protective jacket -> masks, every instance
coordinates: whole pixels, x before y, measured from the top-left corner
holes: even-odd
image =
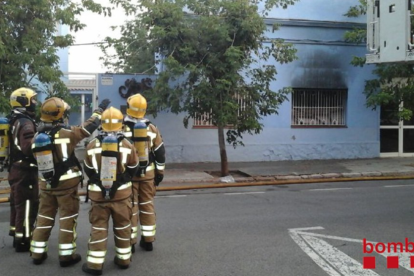
[[[75,162],[71,162],[66,170],[60,176],[56,186],[50,186],[43,178],[39,178],[40,198],[39,213],[37,219],[36,227],[33,234],[33,239],[31,243],[31,254],[33,259],[41,259],[48,249],[48,240],[53,227],[55,223],[55,218],[58,211],[59,213],[59,261],[64,262],[71,261],[74,257],[76,249],[76,239],[77,235],[76,231],[77,219],[79,211],[79,205],[78,186],[81,182],[82,176],[81,168],[76,165]],[[92,116],[80,126],[62,127],[64,126],[52,126],[46,123],[38,129],[38,131],[48,133],[53,135],[53,158],[54,164],[61,164],[71,158],[75,158],[74,153],[76,145],[83,139],[90,136],[100,125],[100,118],[101,110],[97,109]],[[63,166],[60,168],[67,168]]]
[[[53,135],[54,144],[53,159],[56,171],[60,171],[61,175],[56,186],[48,186],[46,180],[40,177],[40,190],[66,190],[75,187],[77,187],[80,182],[82,174],[81,168],[78,164],[75,155],[75,148],[78,143],[85,138],[90,136],[97,128],[100,124],[100,120],[98,116],[92,116],[81,126],[72,126],[68,127],[60,126],[52,126],[45,124],[39,128],[38,132],[44,132]],[[61,171],[63,167],[65,171]],[[66,165],[61,165],[66,163]]]
[[[8,180],[11,187],[10,200],[10,205],[11,209],[10,216],[10,228],[9,235],[15,236],[15,242],[16,250],[19,251],[22,246],[29,248],[30,239],[37,213],[39,201],[38,198],[38,176],[36,163],[31,153],[31,141],[36,131],[36,125],[32,117],[27,114],[24,110],[14,109],[9,117],[10,127],[10,142],[9,165],[9,171]]]
[[[139,121],[144,122],[147,126],[147,135],[148,143],[149,161],[148,165],[145,169],[145,176],[141,176],[142,172],[141,167],[133,179],[135,181],[143,180],[154,179],[155,174],[164,174],[165,164],[165,149],[161,134],[157,127],[153,124],[147,119],[136,119],[129,116],[126,116],[124,120],[124,134],[130,141],[134,142],[134,137],[133,133],[134,125]]]
[[[112,216],[116,251],[116,263],[119,265],[128,266],[131,258],[131,246],[130,242],[131,228],[132,206],[131,198],[132,190],[132,185],[131,180],[138,168],[138,157],[133,146],[127,139],[123,139],[123,136],[119,136],[117,151],[113,156],[116,157],[116,181],[113,182],[109,193],[110,197],[107,198],[105,189],[102,184],[101,175],[103,167],[102,162],[102,137],[100,136],[91,141],[87,147],[87,153],[84,162],[84,169],[89,178],[88,187],[88,195],[92,202],[89,218],[92,228],[88,246],[87,261],[87,267],[96,270],[102,270],[105,257],[107,250],[107,245],[109,222],[110,217]]]
[[[136,119],[129,116],[126,116],[124,120],[124,135],[133,141],[134,139],[134,125],[140,120],[144,122],[147,126],[147,133],[149,158],[149,162],[147,168],[140,168],[136,175],[132,178],[133,188],[133,197],[134,201],[133,208],[133,217],[131,222],[132,226],[131,244],[136,244],[138,235],[138,220],[140,223],[141,237],[147,242],[152,242],[155,240],[156,228],[156,215],[154,205],[154,199],[156,192],[156,188],[154,184],[154,178],[156,174],[163,175],[165,167],[165,150],[162,137],[158,128],[147,119]],[[142,176],[142,170],[144,170],[144,176]]]
[[[97,202],[116,201],[130,198],[132,193],[131,182],[132,178],[138,169],[138,157],[132,144],[127,139],[123,139],[122,135],[119,139],[116,168],[117,174],[117,180],[113,183],[110,194],[110,198],[105,198],[105,190],[100,180],[100,176],[102,156],[101,154],[102,150],[102,136],[98,136],[89,143],[86,150],[86,156],[84,162],[84,169],[86,174],[89,178],[88,188],[88,196],[92,201]]]

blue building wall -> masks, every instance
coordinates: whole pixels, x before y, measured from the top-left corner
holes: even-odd
[[[125,81],[129,79],[130,81],[133,77],[137,82],[143,81],[141,79],[150,78],[154,81],[156,77],[152,75],[142,74],[136,74],[132,75],[126,74],[98,74],[98,92],[99,90],[98,98],[98,102],[108,97],[111,101],[111,106],[116,108],[121,109],[126,107],[126,99],[121,97],[119,93],[119,87],[125,86]]]
[[[379,156],[379,112],[366,108],[363,92],[365,80],[372,77],[373,66],[355,67],[350,64],[352,56],[362,56],[366,54],[365,45],[356,45],[345,43],[343,38],[344,32],[356,26],[363,27],[365,23],[365,18],[347,18],[343,15],[351,5],[357,5],[359,1],[319,0],[303,0],[285,10],[277,10],[265,20],[269,25],[266,36],[270,38],[283,38],[295,45],[299,59],[291,63],[277,66],[277,81],[271,85],[275,91],[285,87],[308,88],[348,88],[346,128],[291,128],[291,97],[279,107],[279,115],[274,115],[263,118],[264,129],[260,135],[245,135],[243,141],[246,146],[234,148],[228,144],[227,149],[229,161],[260,161],[283,160],[328,159],[370,158]],[[182,124],[185,113],[177,115],[163,111],[155,118],[150,118],[159,128],[163,136],[167,152],[167,162],[220,162],[217,133],[216,129],[193,129],[191,122],[186,130]],[[134,77],[138,80],[148,76],[112,75],[113,85],[99,85],[99,99],[110,97],[114,106],[118,108],[127,101],[118,95],[118,88],[128,78]],[[281,23],[280,31],[271,32],[273,23]]]
[[[267,17],[270,18],[297,19],[311,20],[322,21],[332,21],[336,22],[340,21],[353,22],[366,23],[365,17],[351,18],[345,17],[344,15],[348,10],[352,6],[356,6],[360,4],[358,0],[328,0],[330,1],[322,0],[298,0],[300,1],[291,6],[286,9],[276,9],[271,11]],[[263,10],[263,0],[259,5],[259,10]]]

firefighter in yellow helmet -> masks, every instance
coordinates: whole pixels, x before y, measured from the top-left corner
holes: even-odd
[[[132,140],[137,151],[140,162],[139,169],[132,181],[133,185],[133,197],[134,201],[133,208],[132,231],[131,243],[133,253],[135,250],[135,244],[137,243],[138,231],[138,222],[140,222],[140,232],[141,238],[139,243],[140,247],[147,251],[152,251],[156,232],[156,215],[154,207],[154,197],[156,193],[156,188],[163,179],[165,166],[165,150],[162,137],[157,127],[144,117],[146,113],[147,105],[146,99],[140,94],[135,94],[127,99],[127,114],[124,119],[124,132],[125,136]]]
[[[10,198],[10,224],[9,235],[14,237],[13,244],[16,252],[25,252],[29,251],[30,245],[30,241],[37,213],[38,205],[38,183],[36,162],[31,152],[31,141],[36,131],[35,117],[36,97],[36,92],[28,88],[19,88],[11,93],[10,102],[12,109],[9,119],[9,128],[11,132],[10,139],[9,170],[8,180],[11,187]]]
[[[79,207],[78,185],[83,181],[82,170],[74,152],[77,144],[83,139],[90,136],[100,125],[101,114],[111,102],[105,98],[91,117],[80,126],[65,126],[64,122],[71,107],[63,100],[56,97],[48,98],[42,105],[40,117],[41,123],[32,142],[32,152],[36,158],[39,171],[40,202],[36,225],[30,247],[31,255],[34,264],[39,265],[47,258],[48,240],[55,222],[56,216],[59,212],[59,233],[58,242],[60,267],[66,267],[75,264],[81,260],[81,256],[75,253],[76,249],[76,230]]]
[[[131,229],[132,205],[131,199],[132,191],[132,185],[131,180],[138,168],[138,157],[133,146],[122,134],[122,126],[123,116],[120,110],[111,107],[102,114],[101,120],[103,132],[90,142],[87,148],[87,153],[84,162],[84,169],[89,178],[87,189],[88,193],[88,197],[92,202],[89,214],[89,220],[92,225],[88,247],[87,262],[82,266],[82,270],[87,273],[94,275],[101,275],[104,261],[107,250],[107,244],[109,228],[109,220],[112,216],[115,245],[115,264],[123,270],[129,267],[131,256],[131,245],[130,241]]]

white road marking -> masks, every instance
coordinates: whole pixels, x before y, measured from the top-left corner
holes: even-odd
[[[252,194],[262,194],[266,192],[240,192],[238,193],[222,193],[225,195],[237,195]]]
[[[345,190],[354,189],[352,188],[322,188],[318,189],[311,189],[306,191],[312,191],[310,192],[317,191],[330,191],[341,190]]]
[[[383,186],[386,188],[391,188],[406,187],[414,187],[414,184],[409,184],[411,185],[393,185]]]
[[[347,255],[331,245],[323,239],[331,239],[357,243],[362,244],[363,240],[328,235],[316,234],[318,233],[304,232],[311,230],[323,230],[323,227],[317,226],[319,227],[297,228],[289,229],[289,233],[292,238],[309,257],[330,276],[354,275],[359,276],[369,276],[380,275],[373,271],[368,269],[363,269],[362,264]],[[410,267],[410,258],[412,254],[403,252],[405,253],[383,253],[379,255],[385,257],[390,256],[399,256],[399,265],[411,272],[414,272],[414,269]],[[375,245],[378,242],[369,242]]]
[[[301,228],[296,228],[289,229],[287,230],[297,232],[300,231],[315,230],[323,230],[326,228],[319,226],[315,227],[311,227]]]
[[[290,233],[289,233],[292,238],[307,255],[329,275],[334,276],[341,276],[341,274],[340,274],[336,271],[309,246],[308,245],[295,231],[290,231]]]
[[[412,272],[414,272],[414,269],[410,267],[411,265],[410,257],[412,256],[412,253],[408,253],[402,252],[404,253],[399,252],[395,253],[389,253],[385,252],[380,254],[384,256],[384,257],[391,256],[398,256],[399,258],[399,266],[403,267],[408,270]]]
[[[155,196],[155,198],[176,198],[181,197],[185,197],[188,195],[167,195],[165,196]]]
[[[362,276],[371,276],[380,275],[369,269],[363,269],[362,264],[358,262],[344,253],[337,249],[332,246],[325,241],[318,238],[306,235],[301,235],[305,240],[315,251],[331,265],[343,275]]]
[[[357,239],[347,238],[335,236],[328,235],[324,235],[315,233],[304,232],[300,231],[294,231],[297,232],[299,234],[304,235],[318,237],[324,238],[337,240],[341,240],[351,242],[362,243],[363,241],[364,240]],[[372,242],[370,243],[374,243],[376,242]],[[369,242],[371,241],[366,241]]]

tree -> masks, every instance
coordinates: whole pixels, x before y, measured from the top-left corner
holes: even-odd
[[[72,102],[67,87],[61,79],[62,73],[59,68],[59,58],[57,54],[58,49],[67,47],[73,44],[74,40],[72,34],[61,35],[58,31],[59,26],[67,25],[73,31],[81,30],[85,25],[76,18],[86,9],[101,14],[110,15],[110,8],[98,4],[91,0],[70,1],[66,0],[50,0],[46,1],[20,0],[18,1],[0,1],[0,112],[8,112],[10,108],[8,100],[11,92],[20,87],[32,87],[39,90],[46,90],[49,96],[59,96],[65,98],[68,102]]]
[[[152,55],[156,54],[161,56],[165,70],[159,72],[155,85],[151,92],[142,92],[149,100],[149,109],[155,114],[162,110],[168,110],[174,113],[186,113],[183,124],[187,127],[190,119],[195,117],[197,113],[208,113],[217,129],[221,163],[221,174],[226,177],[229,173],[225,140],[235,147],[242,144],[243,134],[259,134],[263,127],[261,117],[277,113],[278,106],[287,99],[288,88],[273,92],[271,86],[276,79],[277,72],[275,64],[292,62],[296,57],[296,51],[291,44],[284,43],[282,39],[270,39],[265,36],[266,26],[264,18],[272,8],[286,8],[298,0],[265,0],[263,13],[259,14],[257,1],[241,0],[237,1],[223,0],[194,0],[156,1],[144,0],[135,6],[124,0],[114,0],[113,2],[124,7],[128,13],[136,12],[136,18],[126,23],[122,29],[122,36],[118,39],[107,38],[108,46],[115,49],[117,60],[106,59],[107,64],[111,64],[117,69],[130,74],[133,67],[130,62],[139,62],[140,56],[135,54],[146,52]],[[242,112],[238,112],[241,108],[238,101],[241,97],[245,103]],[[225,138],[225,130],[228,126],[227,137]],[[279,26],[273,26],[273,31],[277,30]]]
[[[413,117],[414,103],[414,66],[411,64],[388,63],[390,64],[378,64],[373,71],[377,78],[366,81],[364,90],[367,100],[366,105],[375,109],[379,106],[389,106],[393,107],[394,113],[390,116],[399,119],[409,120]],[[356,29],[346,32],[345,37],[346,41],[356,43],[366,43],[366,28],[361,29]],[[349,17],[357,17],[366,14],[367,6],[367,0],[359,0],[360,4],[355,6],[351,6],[345,15]],[[351,63],[356,66],[364,66],[366,61],[365,57],[359,57],[355,56]],[[413,20],[411,24],[413,28]],[[403,107],[401,108],[403,102]]]

